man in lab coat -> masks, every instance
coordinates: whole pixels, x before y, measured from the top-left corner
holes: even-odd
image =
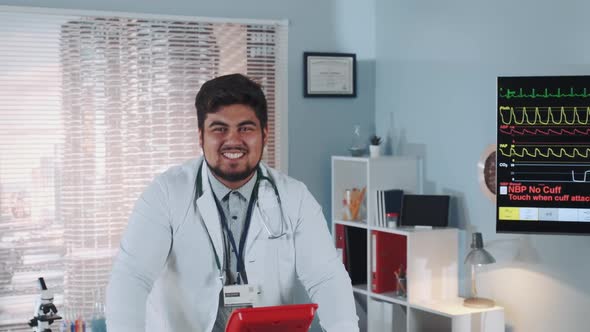
[[[222,332],[232,308],[224,304],[222,288],[232,285],[248,285],[257,290],[253,306],[268,306],[292,303],[296,282],[300,281],[313,302],[319,304],[318,312],[321,326],[328,332],[357,332],[358,326],[350,279],[334,248],[321,207],[303,184],[265,165],[261,160],[264,147],[267,141],[267,103],[260,86],[243,75],[235,74],[218,77],[205,83],[197,95],[196,102],[200,145],[205,156],[171,168],[155,178],[138,200],[129,219],[113,269],[107,291],[107,323],[109,332],[157,331],[200,332]]]

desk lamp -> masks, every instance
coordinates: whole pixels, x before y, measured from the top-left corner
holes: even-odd
[[[495,263],[495,260],[491,254],[483,248],[483,242],[482,235],[479,231],[472,234],[471,250],[467,255],[465,259],[465,264],[471,265],[471,278],[472,286],[471,297],[464,300],[464,306],[474,308],[489,308],[494,306],[495,304],[493,300],[478,297],[476,286],[476,267],[488,264]]]

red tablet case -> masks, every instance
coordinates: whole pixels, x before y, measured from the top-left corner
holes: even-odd
[[[306,304],[287,305],[237,309],[233,311],[227,323],[226,332],[307,332],[310,327],[317,309],[318,305],[314,303]]]

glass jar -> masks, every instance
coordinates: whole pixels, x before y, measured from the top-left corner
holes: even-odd
[[[365,145],[363,142],[361,135],[361,130],[360,125],[354,125],[353,128],[351,147],[350,146],[349,150],[352,156],[356,156],[356,157],[364,155],[365,151]]]

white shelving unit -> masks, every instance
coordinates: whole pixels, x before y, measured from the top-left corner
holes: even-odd
[[[338,225],[363,231],[367,238],[367,247],[354,250],[366,250],[367,255],[366,278],[367,284],[352,284],[362,331],[375,332],[393,331],[400,332],[438,331],[467,332],[489,332],[504,331],[504,310],[500,307],[485,309],[475,309],[467,308],[462,305],[463,299],[458,297],[458,268],[461,261],[458,256],[458,230],[451,228],[436,229],[428,228],[388,228],[376,226],[376,190],[401,189],[406,193],[421,193],[422,184],[420,179],[422,171],[420,159],[412,157],[388,157],[370,158],[333,156],[332,161],[332,234],[336,234],[335,229]],[[372,265],[374,258],[372,232],[380,232],[393,239],[402,239],[405,243],[405,259],[407,279],[407,297],[397,297],[394,292],[377,293],[372,291]],[[360,188],[366,187],[366,208],[359,221],[342,220],[343,212],[342,200],[346,189]]]

